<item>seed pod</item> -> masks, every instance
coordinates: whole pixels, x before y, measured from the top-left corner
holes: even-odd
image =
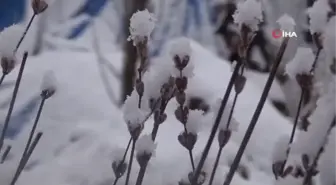
[[[10,57],[2,57],[1,60],[1,65],[3,72],[3,74],[7,75],[8,74],[14,69],[16,62],[15,58],[14,57],[8,58]]]
[[[35,15],[37,15],[43,12],[48,8],[48,4],[43,0],[32,0],[31,5],[31,6],[33,10]]]

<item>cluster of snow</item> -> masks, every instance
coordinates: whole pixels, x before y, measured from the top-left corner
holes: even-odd
[[[335,129],[333,129],[328,139],[328,141],[325,147],[325,150],[321,156],[319,163],[320,179],[321,183],[324,184],[331,184],[335,183],[336,161],[335,157],[336,155],[335,150],[336,152],[336,147],[335,149],[336,144]]]
[[[5,28],[0,34],[0,56],[3,57],[13,57],[13,54],[20,39],[24,31],[24,27],[23,27],[20,25],[12,25],[12,26]]]
[[[193,61],[194,59],[192,55],[193,54],[191,49],[190,40],[184,37],[180,38],[179,38],[173,41],[170,48],[170,55],[172,59],[176,56],[178,56],[182,62],[182,60],[189,60],[188,64],[187,65],[182,71],[182,76],[184,76],[188,78],[190,78],[194,76],[194,66],[195,68]],[[180,76],[180,72],[178,69],[174,69],[172,73],[173,76],[176,77]]]
[[[155,24],[156,19],[155,19],[153,14],[147,11],[149,10],[146,9],[142,11],[137,11],[137,12],[133,14],[130,20],[130,29],[129,27],[130,33],[131,34],[129,38],[131,40],[132,40],[135,45],[139,42],[143,41],[145,38],[149,39],[152,32],[154,30]]]
[[[146,101],[145,97],[142,97],[141,105],[139,109],[138,103],[139,105],[139,96],[135,90],[134,89],[130,96],[128,96],[125,102],[123,107],[123,111],[124,119],[129,128],[132,129],[139,128],[137,127],[142,126],[143,122],[148,114],[150,109],[148,104]]]
[[[188,132],[193,134],[197,134],[199,133],[202,126],[203,124],[204,126],[205,117],[204,119],[203,111],[197,110],[191,110],[193,111],[189,111],[188,118],[186,125],[186,128]]]
[[[316,33],[322,33],[327,24],[328,16],[328,14],[331,10],[328,0],[319,0],[315,1],[312,7],[307,10],[309,17],[310,32],[313,34]]]
[[[239,25],[240,28],[243,24],[249,27],[254,31],[257,31],[259,27],[259,24],[263,21],[262,8],[261,2],[256,0],[247,0],[244,2],[238,2],[237,6],[237,10],[235,12],[233,16],[234,20],[235,23]]]
[[[143,134],[138,140],[136,144],[136,150],[138,155],[146,154],[149,155],[155,156],[155,149],[157,148],[157,144],[153,142],[151,135],[149,134]]]
[[[287,64],[285,69],[287,74],[291,77],[294,78],[299,74],[309,74],[311,69],[314,62],[315,56],[313,52],[310,48],[299,47],[293,59]]]
[[[43,79],[41,86],[41,91],[48,90],[56,90],[57,88],[57,80],[55,75],[53,71],[51,70],[49,71],[47,71],[44,76]]]
[[[274,148],[273,153],[273,162],[285,161],[287,157],[287,152],[289,141],[290,138],[288,134],[281,136],[278,140],[273,147]]]
[[[295,27],[296,24],[294,19],[290,16],[287,14],[283,14],[276,22],[280,25],[280,29],[282,30],[289,31],[294,31]]]

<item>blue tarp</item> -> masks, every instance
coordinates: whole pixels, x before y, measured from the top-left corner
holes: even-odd
[[[15,23],[17,23],[21,21],[24,17],[25,5],[25,0],[0,0],[0,30],[2,30],[7,27]]]

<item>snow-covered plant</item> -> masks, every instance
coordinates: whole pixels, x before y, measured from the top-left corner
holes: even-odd
[[[326,57],[327,63],[330,67],[332,72],[335,74],[336,68],[336,51],[335,53],[336,47],[336,34],[335,36],[336,28],[336,17],[334,16],[332,17],[331,17],[327,24],[325,29],[323,33],[323,43],[322,41],[323,48],[326,54]]]
[[[328,19],[328,15],[331,10],[328,0],[318,0],[314,2],[313,6],[308,9],[307,11],[309,18],[309,23],[311,35],[312,34],[318,33],[318,34],[322,33],[327,24]]]
[[[276,21],[279,25],[281,30],[290,31],[294,31],[296,23],[295,22],[293,18],[287,14],[284,14]]]
[[[154,29],[156,20],[153,14],[151,13],[146,9],[142,11],[138,11],[133,14],[130,20],[130,27],[129,29],[131,34],[128,39],[133,41],[133,43],[135,46],[140,42],[147,42],[147,41],[150,37],[151,34]]]
[[[299,47],[301,48],[298,48],[296,53],[294,57],[291,62],[289,62],[286,66],[286,73],[291,77],[295,79],[295,78],[299,78],[296,76],[305,75],[310,75],[310,72],[313,65],[315,56],[312,50],[309,48]]]
[[[137,150],[136,158],[140,166],[140,168],[146,168],[148,162],[152,156],[155,156],[155,150],[157,146],[157,145],[152,139],[151,135],[142,135],[139,139],[136,146],[136,152]]]
[[[175,98],[178,104],[178,105],[175,111],[175,116],[178,121],[182,123],[184,130],[178,137],[178,139],[181,145],[188,149],[192,167],[192,169],[195,169],[194,160],[192,150],[197,140],[197,134],[192,131],[189,132],[187,129],[187,126],[189,114],[189,109],[186,105],[186,101],[187,97],[185,90],[186,91],[188,84],[188,78],[193,77],[194,73],[193,74],[194,65],[191,59],[192,50],[188,39],[184,38],[180,38],[182,39],[177,40],[172,44],[170,52],[171,57],[175,67],[174,73],[176,90],[175,94]],[[189,123],[189,127],[195,131],[197,123],[190,123],[193,119],[192,116]],[[193,116],[197,116],[198,112],[193,112]]]
[[[43,78],[43,80],[41,86],[41,94],[42,98],[47,99],[54,95],[57,89],[57,80],[53,71],[50,71],[46,72]]]
[[[234,22],[238,24],[240,28],[244,25],[249,27],[250,28],[254,31],[257,31],[259,27],[259,25],[263,20],[262,11],[262,7],[261,2],[260,2],[256,0],[247,0],[243,2],[239,2],[237,5],[237,9],[233,16],[234,20]]]

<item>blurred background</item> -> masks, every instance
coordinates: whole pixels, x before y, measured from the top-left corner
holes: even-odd
[[[115,74],[122,82],[122,88],[115,101],[121,104],[127,95],[131,92],[136,62],[136,50],[132,43],[127,42],[129,21],[130,16],[137,10],[147,9],[155,14],[157,22],[150,45],[149,52],[150,57],[154,58],[162,54],[162,49],[167,42],[177,37],[186,36],[198,42],[203,46],[228,62],[239,60],[237,49],[239,34],[236,26],[233,22],[232,15],[236,8],[237,0],[46,0],[49,6],[43,16],[38,16],[29,32],[25,42],[25,50],[29,50],[32,55],[39,55],[46,51],[63,50],[86,52],[94,52],[97,56],[97,60],[105,60],[103,54],[123,51],[123,69],[121,74]],[[261,0],[264,8],[264,21],[253,43],[253,47],[248,53],[248,68],[257,74],[267,74],[270,70],[271,64],[280,42],[271,36],[272,30],[277,28],[276,20],[285,13],[291,15],[296,21],[296,32],[299,37],[291,40],[283,61],[289,61],[295,53],[298,45],[312,45],[312,39],[307,27],[308,21],[306,9],[313,4],[315,0]],[[0,0],[0,31],[13,24],[27,24],[32,14],[30,6],[30,0]],[[272,100],[274,105],[286,116],[293,115],[294,109],[290,106],[297,101],[297,97],[293,95],[293,88],[288,88],[293,84],[282,72],[281,68],[276,80],[280,85],[284,99],[277,95]],[[329,0],[333,10],[331,15],[335,15],[335,1]],[[112,74],[117,72],[111,68]]]

